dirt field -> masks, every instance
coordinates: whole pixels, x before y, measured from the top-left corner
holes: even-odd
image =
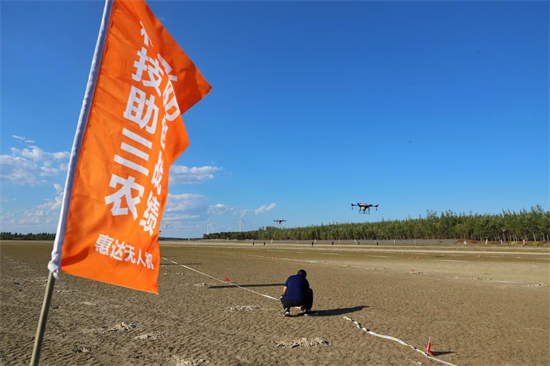
[[[55,286],[41,357],[42,365],[351,365],[443,365],[399,343],[367,334],[342,317],[347,316],[373,332],[398,338],[424,351],[430,336],[434,357],[456,365],[550,365],[550,248],[445,245],[341,244],[312,244],[214,243],[178,243],[162,243],[159,296],[64,275],[65,286]],[[0,247],[0,365],[29,365],[46,282],[51,243],[1,242]],[[284,280],[301,268],[308,270],[308,279],[315,293],[314,308],[319,314],[313,317],[299,316],[300,310],[292,309],[293,317],[285,318],[279,300]],[[232,281],[223,283],[226,276]]]

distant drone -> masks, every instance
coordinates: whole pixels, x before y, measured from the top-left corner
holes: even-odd
[[[272,220],[280,225],[287,221],[286,219],[274,219],[276,220]]]
[[[359,208],[359,213],[366,214],[370,214],[370,208],[373,207],[377,210],[377,209],[379,205],[377,203],[376,205],[372,204],[359,203],[355,204],[352,203],[351,205],[352,211],[354,206],[358,206]]]

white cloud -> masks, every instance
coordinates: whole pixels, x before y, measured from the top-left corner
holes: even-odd
[[[226,206],[223,204],[217,204],[209,207],[207,213],[210,215],[216,215],[218,216],[223,214],[231,210],[231,209]]]
[[[8,197],[0,196],[0,203],[14,202],[16,199],[12,197]]]
[[[35,162],[43,162],[47,164],[53,160],[68,160],[70,153],[68,152],[57,152],[51,153],[44,150],[36,146],[29,146],[28,148],[20,149],[15,148],[11,148],[12,154],[16,156],[21,156],[25,158],[29,159]]]
[[[0,220],[1,226],[6,227],[6,231],[23,232],[54,232],[59,218],[59,212],[61,205],[63,194],[62,187],[58,184],[53,185],[56,191],[56,195],[53,199],[49,199],[39,205],[29,208],[12,211],[0,216]]]
[[[200,217],[199,215],[179,214],[166,214],[165,216],[164,214],[162,221],[169,223],[174,222],[172,221],[186,220],[195,219]]]
[[[194,215],[198,215],[202,213],[206,212],[207,208],[206,197],[202,195],[196,194],[168,194],[168,198],[165,210],[166,213],[173,212],[177,212],[181,214]]]
[[[40,177],[40,167],[33,162],[21,157],[12,155],[0,155],[0,181],[10,183],[16,185],[20,185],[37,186],[46,183],[46,180]]]
[[[56,152],[50,153],[36,146],[29,146],[23,149],[11,148],[11,154],[6,154],[0,155],[0,181],[14,185],[33,186],[38,186],[47,183],[47,177],[53,177],[66,172],[68,160],[70,155],[69,152]],[[23,137],[14,135],[13,137],[20,141],[31,142]]]
[[[276,203],[271,203],[271,204],[267,206],[268,205],[263,205],[257,209],[254,210],[255,214],[259,214],[263,212],[267,212],[271,210],[276,207]]]
[[[205,196],[197,194],[169,194],[166,207],[162,218],[163,226],[163,235],[170,236],[180,236],[185,237],[203,234],[189,234],[193,232],[204,230],[204,226],[202,218],[205,217],[208,209],[207,200]]]
[[[24,137],[15,135],[12,135],[12,137],[21,142],[28,143],[34,143],[34,141],[33,140],[29,140]]]
[[[54,199],[54,200],[47,201],[47,202],[36,207],[41,210],[46,210],[47,215],[48,214],[53,211],[56,211],[61,208],[61,206],[63,198],[63,191],[62,186],[57,183],[53,185],[56,191],[57,195]]]
[[[173,165],[170,170],[169,183],[172,187],[173,185],[186,184],[200,184],[206,181],[214,179],[214,173],[218,171],[222,170],[222,168],[212,166],[194,167],[190,168],[186,166]]]
[[[15,221],[15,214],[12,212],[7,212],[0,215],[0,222],[3,223],[14,223]]]

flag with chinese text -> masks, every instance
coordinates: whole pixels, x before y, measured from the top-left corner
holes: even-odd
[[[206,95],[211,88],[199,71],[154,15],[144,1],[106,0],[112,2],[108,22],[104,19],[106,32],[89,111],[76,164],[66,219],[65,233],[62,239],[61,271],[78,276],[140,290],[158,293],[158,276],[161,252],[158,244],[159,226],[168,195],[168,173],[171,165],[187,147],[189,142],[181,115]]]

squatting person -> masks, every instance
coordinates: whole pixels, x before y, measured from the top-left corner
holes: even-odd
[[[300,306],[302,311],[305,311],[304,316],[312,315],[313,293],[306,278],[308,273],[301,268],[296,275],[292,275],[287,279],[283,288],[283,293],[280,299],[284,309],[284,316],[290,316],[290,308]]]

